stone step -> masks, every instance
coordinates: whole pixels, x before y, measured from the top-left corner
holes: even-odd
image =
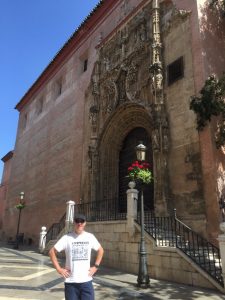
[[[204,247],[198,244],[198,248],[194,249],[195,245],[188,240],[186,234],[182,235],[182,231],[177,235],[175,231],[174,232],[170,222],[161,224],[157,219],[145,218],[144,223],[145,229],[156,241],[157,246],[166,247],[176,247],[186,254],[189,257],[199,266],[214,278],[218,282],[223,282],[222,278],[221,261],[213,251],[211,245]]]

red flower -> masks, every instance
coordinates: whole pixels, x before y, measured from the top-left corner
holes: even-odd
[[[152,180],[152,174],[150,168],[149,170],[150,165],[149,163],[140,161],[135,161],[129,166],[128,167],[128,176],[131,180],[135,181],[138,180],[145,184],[149,184]]]

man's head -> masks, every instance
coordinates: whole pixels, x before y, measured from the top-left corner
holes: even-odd
[[[74,218],[75,230],[76,233],[79,234],[83,232],[86,224],[86,217],[82,214],[75,214]]]

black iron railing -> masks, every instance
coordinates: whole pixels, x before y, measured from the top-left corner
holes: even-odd
[[[223,286],[223,282],[221,261],[219,249],[191,229],[177,218],[176,213],[172,216],[166,217],[159,217],[155,216],[155,213],[147,208],[145,211],[144,222],[145,220],[145,230],[155,239],[158,246],[166,246],[175,247],[179,249],[192,260],[222,286]],[[115,199],[105,200],[79,204],[75,205],[75,213],[80,213],[85,214],[87,221],[102,221],[125,220],[127,216],[126,212],[122,211],[117,200]],[[59,234],[64,227],[66,214],[65,214],[58,223],[55,223],[51,226],[46,235],[46,242],[56,239]],[[138,208],[137,223],[140,224],[140,220],[139,205]]]
[[[75,213],[81,213],[85,215],[87,219],[87,221],[105,221],[122,220],[126,219],[127,215],[127,213],[122,211],[121,210],[117,199],[109,199],[102,201],[98,201],[86,203],[83,203],[75,205]]]
[[[121,207],[116,199],[106,199],[108,200],[84,203],[78,204],[75,205],[75,213],[81,213],[85,215],[87,219],[87,221],[106,221],[121,220],[125,220],[127,216],[126,212],[121,211]],[[57,239],[57,238],[61,231],[65,226],[65,224],[66,212],[58,223],[53,223],[52,225],[47,232],[46,237],[46,244],[51,240]]]
[[[51,240],[55,240],[59,234],[65,226],[66,212],[62,217],[58,223],[53,223],[52,225],[47,232],[46,237],[46,244]]]
[[[220,252],[218,248],[212,244],[195,232],[194,232],[188,227],[183,224],[176,218],[175,219],[176,244],[176,247],[188,256],[203,269],[212,277],[219,283],[223,286],[222,267],[221,263]]]
[[[158,246],[168,246],[175,247],[179,249],[192,260],[222,286],[223,286],[222,268],[219,248],[215,246],[202,237],[178,219],[176,215],[169,217],[156,217],[153,211],[145,210],[145,230],[155,239]],[[140,214],[138,213],[137,223],[141,224],[140,223]]]

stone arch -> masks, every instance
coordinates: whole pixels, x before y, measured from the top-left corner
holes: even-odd
[[[152,132],[152,117],[144,107],[137,104],[125,104],[127,105],[120,106],[116,112],[112,116],[103,129],[102,134],[99,140],[99,179],[97,191],[97,199],[104,200],[108,200],[117,201],[118,196],[119,176],[118,172],[119,158],[119,154],[124,140],[129,132],[135,128],[140,127],[144,128],[150,137]]]

